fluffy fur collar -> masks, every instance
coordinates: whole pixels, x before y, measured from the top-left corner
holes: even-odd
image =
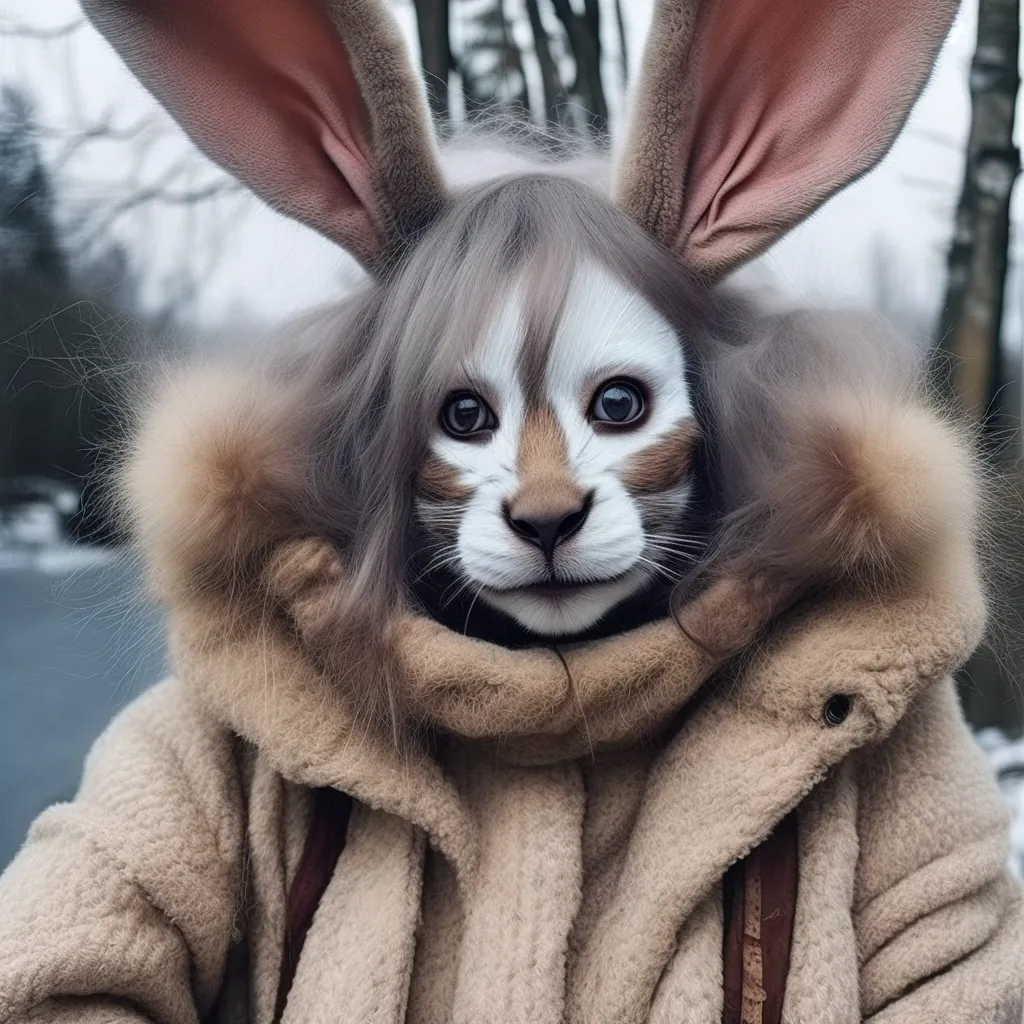
[[[822,535],[803,539],[832,570],[833,586],[812,598],[789,576],[728,567],[673,620],[660,621],[622,635],[573,648],[512,651],[464,637],[410,612],[392,626],[390,638],[403,679],[406,725],[498,745],[504,756],[527,764],[576,757],[602,747],[627,745],[666,726],[698,691],[711,694],[698,713],[745,715],[779,729],[784,747],[810,728],[793,753],[801,789],[850,749],[888,732],[921,687],[960,664],[979,641],[985,612],[974,552],[974,472],[966,443],[948,423],[921,404],[907,401],[884,408],[851,395],[831,405],[825,433],[809,439],[804,453],[811,462],[843,453],[841,473],[823,464],[802,477],[822,488],[802,499],[818,506]],[[433,780],[428,803],[446,792],[425,744],[416,739],[400,754],[392,736],[361,715],[358,664],[341,671],[324,656],[324,622],[344,574],[328,545],[300,535],[280,497],[298,456],[288,436],[289,383],[266,376],[205,368],[171,376],[148,406],[124,472],[124,494],[157,591],[171,607],[173,652],[178,669],[220,719],[268,753],[281,772],[298,781],[336,785],[425,825],[436,813],[423,806],[382,796],[414,763]]]

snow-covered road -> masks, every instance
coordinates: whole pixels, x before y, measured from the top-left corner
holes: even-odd
[[[0,551],[0,869],[15,853],[32,818],[51,802],[70,797],[76,788],[84,756],[95,737],[115,713],[137,693],[161,677],[164,661],[159,613],[141,596],[138,577],[127,561],[93,550],[55,548],[33,552]]]

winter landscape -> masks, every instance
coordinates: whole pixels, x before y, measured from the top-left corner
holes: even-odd
[[[31,820],[48,804],[72,797],[86,750],[114,714],[167,670],[160,615],[94,481],[108,470],[132,402],[149,366],[191,352],[258,345],[295,314],[339,296],[360,272],[314,234],[259,205],[195,151],[82,19],[74,0],[0,0],[0,561],[0,869],[14,855]],[[956,348],[957,324],[949,320],[950,305],[975,308],[956,291],[954,224],[964,225],[965,157],[973,128],[969,70],[979,40],[978,0],[968,0],[959,14],[935,74],[899,143],[882,164],[743,273],[743,283],[780,303],[871,307],[927,346],[950,348],[965,394],[977,395],[1000,472],[1019,475],[1024,268],[1021,199],[1011,192],[1017,165],[979,164],[974,184],[1006,221],[1010,236],[987,271],[1006,283],[987,313],[998,343],[979,369]],[[434,111],[457,122],[477,112],[517,113],[525,125],[589,131],[588,109],[614,130],[622,117],[622,82],[636,69],[651,2],[500,0],[459,0],[451,5],[450,76]],[[971,665],[961,687],[965,705],[1014,816],[1015,867],[1024,874],[1024,745],[1019,698],[1023,667],[1021,581],[1011,579],[994,655]],[[436,39],[417,29],[417,16],[431,4],[401,0],[395,7],[427,71],[437,66]],[[598,63],[588,67],[571,42],[586,25],[598,25]],[[989,16],[1019,18],[1018,4],[988,2]]]

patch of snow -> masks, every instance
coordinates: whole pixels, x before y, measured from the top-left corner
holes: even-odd
[[[977,741],[988,757],[1011,814],[1011,861],[1016,872],[1024,878],[1024,739],[1010,739],[997,729],[985,729],[976,734]]]
[[[108,565],[117,558],[117,550],[107,547],[82,544],[59,543],[51,545],[30,547],[0,547],[0,570],[32,570],[48,575],[63,575]]]
[[[34,571],[48,575],[64,575],[108,564],[117,556],[112,548],[73,543],[68,531],[69,520],[80,508],[80,494],[75,488],[59,482],[41,478],[25,477],[4,481],[4,498],[15,500],[0,507],[0,570]]]
[[[0,518],[0,542],[5,546],[9,545],[36,548],[59,544],[65,533],[59,510],[52,503],[39,501],[24,504],[10,510]]]

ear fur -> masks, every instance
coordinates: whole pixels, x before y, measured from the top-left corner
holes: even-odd
[[[346,248],[370,269],[377,269],[424,226],[442,205],[444,194],[423,87],[409,59],[401,33],[381,0],[83,0],[83,9],[143,82],[180,122],[199,147],[277,209],[309,225]]]
[[[637,89],[632,98],[629,132],[618,169],[617,198],[626,211],[695,273],[714,281],[768,247],[833,194],[874,166],[892,146],[925,82],[957,8],[958,0],[682,0],[658,0]]]

